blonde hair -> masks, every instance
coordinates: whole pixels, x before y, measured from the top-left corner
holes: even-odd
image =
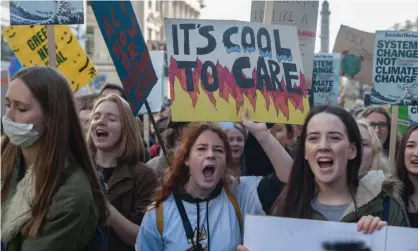
[[[142,138],[140,135],[139,127],[138,123],[136,119],[133,115],[129,103],[119,96],[115,94],[110,94],[97,100],[94,105],[92,112],[93,115],[94,112],[101,103],[106,102],[112,102],[116,104],[118,108],[120,114],[121,128],[121,138],[119,144],[119,150],[117,154],[117,158],[118,164],[135,164],[138,162],[143,162],[145,159],[145,150],[143,144]],[[91,123],[88,130],[87,139],[87,143],[93,157],[96,154],[97,150],[96,146],[95,146],[91,136],[92,132]]]
[[[391,165],[388,159],[384,156],[383,152],[383,148],[378,136],[373,128],[372,128],[367,120],[363,118],[359,119],[357,119],[357,124],[361,127],[365,128],[368,132],[370,136],[371,140],[371,144],[373,156],[372,159],[372,163],[368,171],[373,170],[381,170],[387,175],[392,174],[393,165]]]

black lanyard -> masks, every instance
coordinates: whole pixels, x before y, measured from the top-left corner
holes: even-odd
[[[199,229],[197,229],[197,233],[196,242],[195,239],[194,232],[189,219],[188,217],[182,201],[177,193],[173,191],[173,195],[181,218],[186,235],[188,241],[192,243],[193,249],[190,251],[203,251],[203,247],[202,246],[199,242]],[[199,223],[200,213],[198,209],[197,216],[198,220],[197,224],[197,228],[199,228]],[[199,208],[199,205],[197,201],[197,205]]]

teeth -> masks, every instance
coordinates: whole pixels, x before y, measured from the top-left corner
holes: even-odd
[[[319,160],[317,161],[328,162],[332,161],[332,159],[330,158],[322,157],[317,159]]]

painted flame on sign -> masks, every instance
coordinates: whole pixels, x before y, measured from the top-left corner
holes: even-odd
[[[289,101],[295,108],[303,113],[305,108],[303,101],[307,96],[307,87],[304,75],[301,71],[299,74],[300,85],[298,86],[294,84],[293,88],[301,90],[302,95],[295,93],[288,92],[283,76],[280,82],[283,91],[276,90],[274,91],[267,90],[265,86],[261,92],[266,102],[266,108],[268,112],[272,102],[278,116],[281,111],[288,121],[290,113],[288,106]],[[255,84],[252,88],[244,89],[240,88],[236,83],[234,77],[228,68],[221,65],[217,61],[216,68],[218,73],[219,87],[219,97],[228,102],[228,104],[230,95],[235,102],[237,115],[244,104],[244,95],[247,97],[255,113],[256,107],[256,100],[257,96]],[[196,60],[197,66],[193,71],[192,75],[193,81],[193,91],[187,91],[187,83],[185,69],[178,68],[177,64],[177,60],[172,57],[171,56],[168,71],[170,86],[170,94],[173,103],[175,99],[174,86],[176,77],[178,79],[183,90],[188,93],[192,101],[193,108],[195,107],[198,101],[198,97],[201,88],[204,91],[216,109],[216,98],[214,97],[214,93],[206,90],[201,83],[201,71],[203,64],[199,59]],[[257,73],[255,67],[252,72],[252,76],[254,83],[257,83]],[[213,80],[212,74],[208,73],[208,80],[211,84]],[[242,73],[243,77],[248,79],[249,78]]]

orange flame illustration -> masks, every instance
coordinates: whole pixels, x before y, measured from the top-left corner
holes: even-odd
[[[304,106],[303,99],[307,97],[307,86],[305,80],[304,74],[300,71],[299,76],[300,85],[298,86],[294,84],[293,88],[301,90],[301,94],[288,92],[283,76],[280,82],[282,92],[278,89],[273,91],[267,90],[266,86],[260,91],[266,101],[266,109],[269,110],[272,101],[277,114],[278,115],[281,111],[288,121],[290,113],[288,106],[289,101],[295,108],[303,113],[305,108]],[[256,108],[256,101],[257,95],[256,91],[257,73],[255,67],[252,72],[252,78],[254,83],[254,87],[246,89],[240,88],[236,83],[234,77],[229,69],[216,62],[216,67],[218,75],[219,87],[219,97],[229,103],[229,97],[231,96],[235,100],[237,115],[240,109],[244,104],[244,95],[246,96],[255,112]],[[216,109],[216,100],[214,93],[206,90],[201,83],[201,71],[203,64],[198,58],[196,61],[197,65],[192,74],[193,80],[193,91],[188,92],[191,99],[193,107],[195,107],[198,101],[199,87],[203,90],[209,98],[210,101]],[[171,99],[173,103],[175,99],[174,87],[175,79],[178,79],[183,90],[187,93],[187,84],[185,70],[177,67],[177,62],[172,56],[170,59],[168,72],[170,85]],[[213,75],[208,73],[208,80],[211,84],[213,80]],[[249,78],[242,73],[243,78]]]

